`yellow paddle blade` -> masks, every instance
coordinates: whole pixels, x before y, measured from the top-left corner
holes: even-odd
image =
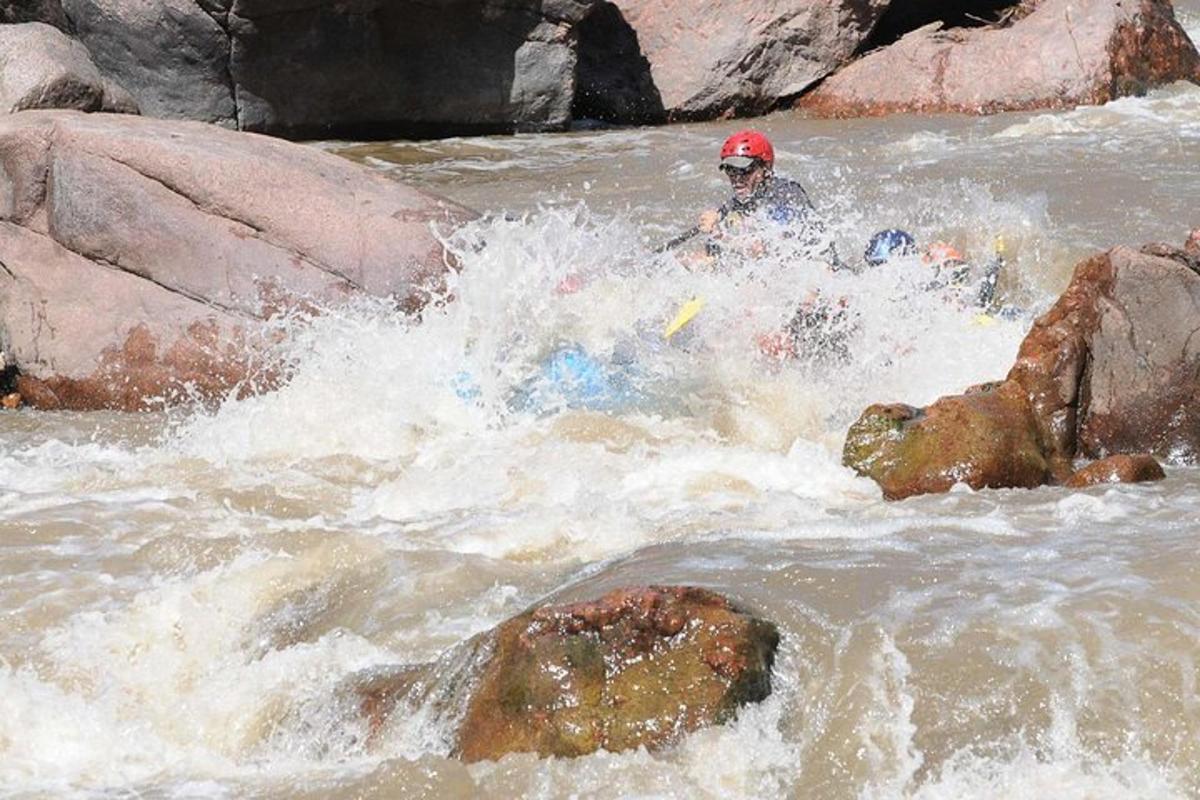
[[[676,316],[668,325],[664,331],[664,338],[668,339],[684,327],[698,314],[705,304],[704,298],[700,297],[694,297],[683,304]]]
[[[976,326],[989,326],[996,323],[996,319],[990,315],[981,313],[974,316],[971,323]]]

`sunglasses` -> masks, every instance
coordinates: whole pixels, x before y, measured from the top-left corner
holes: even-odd
[[[732,164],[727,163],[723,163],[718,167],[721,171],[730,176],[739,178],[748,176],[759,167],[759,164],[754,163],[744,167],[738,167]]]

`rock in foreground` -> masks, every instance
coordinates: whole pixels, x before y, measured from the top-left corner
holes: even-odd
[[[771,691],[771,669],[780,635],[774,625],[736,610],[725,598],[700,588],[652,587],[614,591],[594,602],[539,608],[508,621],[485,638],[492,650],[469,700],[459,733],[457,752],[465,761],[496,759],[511,752],[535,752],[544,756],[580,756],[600,749],[619,751],[644,746],[651,749],[675,742],[685,733],[730,719],[740,705],[763,700]]]
[[[816,115],[838,117],[876,115],[900,112],[955,112],[978,113],[1097,104],[1179,80],[1200,81],[1200,55],[1176,20],[1169,0],[1040,0],[1032,12],[1006,27],[940,30],[937,25],[925,26],[841,69],[797,104]]]
[[[360,295],[394,299],[399,309],[416,310],[444,277],[448,258],[430,227],[434,222],[448,229],[471,214],[453,203],[413,190],[361,166],[308,147],[201,124],[63,111],[28,111],[0,118],[0,332],[7,354],[23,372],[20,392],[37,407],[136,409],[187,398],[216,398],[253,377],[255,352],[264,320],[281,313],[337,304]]]

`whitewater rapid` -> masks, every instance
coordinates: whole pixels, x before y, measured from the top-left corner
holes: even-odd
[[[1079,257],[1117,243],[1180,239],[1193,226],[1200,181],[1200,88],[1179,86],[1095,108],[972,119],[944,117],[813,123],[781,113],[760,121],[780,151],[780,170],[806,184],[846,260],[857,260],[871,232],[899,225],[925,243],[945,238],[979,262],[1004,249],[1001,293],[1012,314],[984,320],[943,293],[927,291],[928,269],[918,256],[859,274],[831,272],[779,239],[771,256],[733,272],[694,271],[656,248],[725,192],[710,155],[735,123],[429,142],[320,144],[489,213],[459,232],[440,231],[463,265],[447,296],[415,323],[369,301],[310,319],[279,320],[279,353],[290,379],[278,392],[160,415],[0,414],[0,793],[20,797],[131,795],[178,797],[544,797],[1183,798],[1200,796],[1200,710],[1196,690],[1200,560],[1194,554],[1200,478],[1195,466],[1170,466],[1165,483],[1088,490],[966,491],[885,504],[875,485],[840,466],[845,427],[871,402],[923,403],[1005,374],[1032,319],[1053,301]],[[617,585],[688,582],[722,591],[778,623],[784,636],[772,697],[726,726],[694,734],[673,749],[542,761],[524,754],[468,767],[448,758],[450,729],[433,714],[397,721],[374,749],[338,689],[362,669],[426,661],[540,600],[589,598]],[[581,410],[564,398],[524,402],[550,357],[566,348],[636,367],[637,401],[616,411]],[[851,309],[851,358],[771,359],[757,344],[814,291]],[[689,298],[705,305],[678,341],[662,332]],[[1195,34],[1199,9],[1181,9]]]

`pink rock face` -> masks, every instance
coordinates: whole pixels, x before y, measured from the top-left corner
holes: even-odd
[[[132,410],[180,398],[186,388],[210,398],[253,376],[260,321],[283,311],[332,305],[360,293],[394,299],[399,309],[416,310],[441,282],[448,261],[430,226],[437,224],[448,230],[471,215],[465,208],[404,186],[361,167],[311,148],[200,124],[64,112],[25,112],[0,119],[0,318],[6,349],[30,382],[38,380],[41,405]]]
[[[937,30],[930,26],[914,31],[892,45],[869,54],[838,72],[798,102],[798,106],[822,116],[858,116],[905,112],[954,112],[979,113],[1100,103],[1178,80],[1200,81],[1200,56],[1176,20],[1168,0],[1042,0],[1034,11],[1009,27]]]
[[[136,106],[127,109],[122,90],[102,77],[83,45],[69,37],[57,28],[37,21],[11,25],[0,25],[0,111],[5,113],[34,108],[64,108],[84,110],[136,111]]]
[[[780,100],[800,93],[844,63],[869,34],[889,4],[888,0],[721,0],[699,3],[690,0],[613,0],[635,33],[667,112],[673,119],[710,118],[724,114],[764,112]]]

